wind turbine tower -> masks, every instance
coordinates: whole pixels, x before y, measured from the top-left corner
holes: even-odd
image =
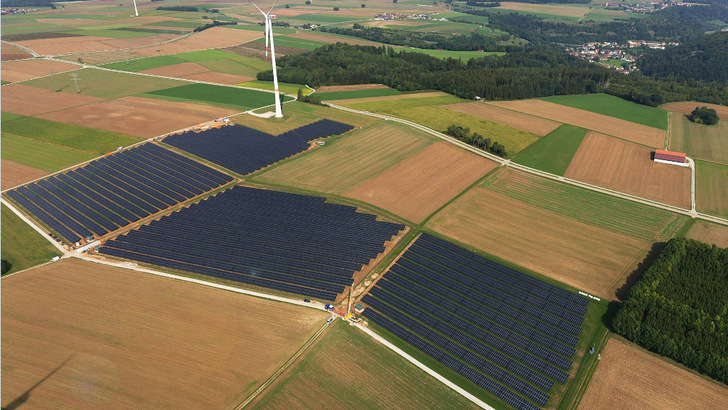
[[[134,7],[135,11],[135,16],[137,17],[139,16],[137,7],[136,0],[133,0]]]
[[[267,13],[260,9],[256,4],[251,1],[251,4],[264,16],[265,22],[264,26],[266,42],[266,60],[268,53],[268,43],[270,43],[270,51],[273,76],[275,100],[275,117],[279,118],[283,117],[281,107],[280,96],[278,84],[277,71],[275,55],[271,17],[271,13],[277,2],[277,0],[276,1]]]

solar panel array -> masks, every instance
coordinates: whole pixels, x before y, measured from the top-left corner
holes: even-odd
[[[222,166],[243,175],[247,174],[307,149],[310,141],[322,137],[343,133],[353,128],[353,126],[329,120],[323,119],[276,136],[240,125],[227,126],[208,130],[201,133],[189,132],[169,136],[165,138],[164,142]]]
[[[377,221],[375,215],[356,212],[357,208],[325,202],[325,198],[271,191],[237,186],[105,243],[100,249],[101,253],[269,288],[326,300],[333,300],[352,282],[354,273],[384,250],[384,243],[405,227],[400,224]]]
[[[100,236],[156,212],[232,181],[232,177],[154,144],[144,144],[91,162],[82,167],[62,174],[58,174],[8,192],[8,196],[23,206],[35,216],[68,241],[75,242],[83,238],[95,235]]]
[[[531,409],[546,405],[553,384],[566,382],[589,300],[585,298],[489,260],[441,239],[423,233],[410,247],[362,300],[368,307],[363,314],[371,320],[517,409]]]

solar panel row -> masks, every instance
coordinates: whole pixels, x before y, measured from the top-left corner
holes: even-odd
[[[272,135],[240,125],[228,126],[199,133],[191,132],[165,137],[164,142],[244,175],[257,170],[307,149],[310,141],[322,137],[343,133],[353,128],[352,126],[325,119],[298,128],[277,136]]]
[[[325,202],[325,198],[271,191],[237,186],[105,243],[101,248],[102,253],[194,272],[333,301],[352,281],[353,274],[384,250],[384,243],[403,229],[404,225],[378,221],[374,215],[356,212],[356,208]]]
[[[587,299],[496,263],[441,239],[423,234],[408,249],[362,300],[367,306],[365,316],[466,377],[475,369],[490,378],[479,385],[515,407],[544,406],[554,382],[566,383],[576,344],[588,303]]]
[[[231,177],[153,144],[144,144],[92,162],[81,168],[47,178],[9,192],[9,196],[70,242],[75,242],[84,237],[95,235],[99,236],[185,200],[196,196],[231,181]]]

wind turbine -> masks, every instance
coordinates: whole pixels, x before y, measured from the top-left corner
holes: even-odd
[[[137,7],[136,0],[133,0],[134,7],[135,11],[135,16],[137,17],[139,16]]]
[[[275,100],[275,117],[279,118],[283,117],[281,108],[280,95],[278,85],[277,70],[276,66],[271,17],[271,13],[277,2],[276,0],[267,13],[260,9],[256,4],[251,1],[249,2],[264,16],[265,22],[266,55],[267,60],[268,50],[268,44],[270,41],[270,50],[273,76]]]

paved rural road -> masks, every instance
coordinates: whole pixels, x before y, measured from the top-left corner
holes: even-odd
[[[528,167],[494,155],[471,146],[452,137],[411,121],[395,117],[363,111],[328,103],[332,108],[400,123],[414,127],[483,157],[487,158],[498,163],[524,172],[598,192],[654,207],[728,226],[728,219],[721,218],[716,216],[700,213],[695,210],[695,183],[691,183],[691,193],[692,209],[687,209],[616,191],[587,183],[564,177]],[[695,174],[694,167],[692,177],[694,182]]]
[[[361,324],[355,325],[361,330],[376,340],[392,350],[408,361],[449,387],[483,409],[494,410],[494,408],[490,406],[470,393],[456,385],[449,380],[420,362],[385,339],[367,327]]]

